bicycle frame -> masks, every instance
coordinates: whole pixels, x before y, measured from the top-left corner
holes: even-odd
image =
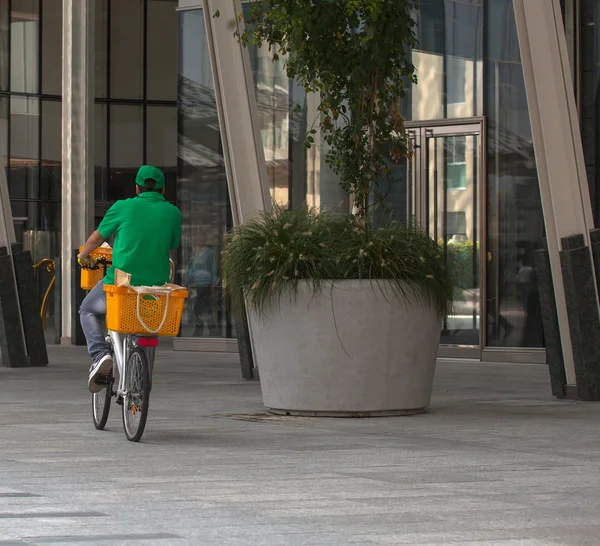
[[[121,334],[113,331],[109,331],[109,335],[112,341],[114,358],[115,359],[119,376],[116,392],[117,399],[121,398],[126,394],[125,389],[125,367],[132,349],[138,347],[137,340],[140,336],[129,334]],[[155,353],[155,347],[142,347],[146,354],[148,361],[150,381],[152,380],[153,369]]]

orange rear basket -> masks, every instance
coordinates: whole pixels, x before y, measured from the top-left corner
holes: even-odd
[[[185,300],[189,293],[185,290],[175,290],[168,294],[155,293],[147,294],[143,293],[139,294],[134,290],[129,288],[110,285],[105,285],[104,289],[106,293],[107,303],[106,325],[108,329],[115,332],[141,335],[172,336],[177,336],[179,332]]]

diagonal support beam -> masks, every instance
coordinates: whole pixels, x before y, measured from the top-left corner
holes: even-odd
[[[594,269],[590,248],[590,233],[594,226],[580,133],[566,41],[559,0],[513,0],[531,123],[548,245],[549,258],[562,350],[562,357],[567,384],[566,389],[581,398],[600,399],[600,319]]]

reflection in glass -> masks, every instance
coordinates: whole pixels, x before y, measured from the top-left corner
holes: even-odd
[[[101,98],[107,97],[107,57],[108,45],[107,41],[108,31],[108,0],[94,0],[95,13],[94,17],[95,29],[95,96]]]
[[[29,201],[27,202],[12,202],[17,242],[23,245],[23,249],[31,251],[34,262],[49,257],[59,256],[60,242],[61,207],[59,202]]]
[[[42,33],[42,90],[44,94],[62,95],[62,0],[43,0]]]
[[[370,211],[377,223],[381,222],[394,221],[404,223],[409,220],[416,221],[416,201],[415,194],[417,181],[414,168],[415,162],[403,157],[396,161],[390,160],[388,154],[387,165],[391,171],[390,178],[384,183],[379,184],[378,189],[383,199],[383,207],[378,201],[377,197],[373,194],[370,200]],[[412,136],[410,141],[415,142]]]
[[[61,122],[62,118],[62,104],[58,101],[44,101],[42,104],[42,147],[40,193],[40,198],[60,201],[61,197],[60,189],[61,185],[62,149],[62,126]]]
[[[5,1],[0,3],[0,91],[4,91],[8,89],[9,85],[9,78],[8,71],[10,50],[9,52],[9,3]]]
[[[11,22],[10,26],[11,36],[11,90],[16,92],[33,93],[39,93],[38,69],[39,65],[39,48],[38,44],[39,34],[39,9],[38,0],[11,0]]]
[[[9,190],[18,240],[27,249],[32,251],[34,258],[40,257],[57,256],[60,227],[60,132],[61,104],[53,101],[43,102],[42,111],[47,123],[42,123],[42,153],[46,161],[41,165],[46,171],[40,171],[39,151],[40,137],[40,99],[12,96],[10,100],[10,149]]]
[[[168,200],[175,201],[176,197],[177,163],[177,106],[147,106],[146,163],[157,166],[164,171],[166,182],[166,188],[165,195]]]
[[[177,9],[177,0],[148,0],[147,13],[147,98],[151,100],[170,100],[175,101],[177,97],[177,47],[178,43],[177,34],[178,28],[176,7]]]
[[[178,281],[190,289],[191,297],[187,300],[182,323],[182,337],[234,337],[233,326],[228,303],[224,295],[220,277],[220,256],[226,231],[231,225],[231,216],[214,88],[202,11],[184,11],[180,14],[179,85],[178,187],[177,204],[181,211],[183,228],[178,271]]]
[[[106,105],[95,103],[94,108],[94,173],[95,201],[107,201],[108,170],[107,167],[107,128]]]
[[[274,53],[266,46],[259,48],[251,44],[248,48],[259,115],[259,121],[271,196],[272,200],[282,206],[293,206],[305,203],[314,208],[349,211],[348,197],[339,185],[339,179],[325,162],[328,147],[322,139],[318,123],[318,96],[313,94],[307,95],[302,87],[287,77],[282,59],[274,61]],[[315,142],[309,151],[304,145],[307,134],[311,127],[318,132],[313,135]],[[249,9],[246,3],[243,10]]]
[[[6,96],[0,96],[0,167],[6,168],[8,165],[8,144],[9,140],[8,129],[9,103],[9,98]]]
[[[17,96],[12,96],[10,100],[10,152],[9,194],[12,199],[39,199],[39,100],[35,98],[29,98]]]
[[[496,347],[542,347],[544,342],[533,258],[533,252],[543,246],[544,226],[522,68],[520,62],[517,34],[511,0],[488,0],[486,17],[488,54],[486,61],[485,105],[488,118],[487,197],[487,344]]]
[[[423,224],[444,249],[444,255],[453,275],[455,283],[455,303],[451,315],[445,318],[441,340],[441,344],[464,345],[480,345],[479,262],[479,232],[478,187],[480,178],[479,143],[479,134],[428,138],[426,147],[427,159],[427,182],[426,193],[427,197],[426,218]]]
[[[455,118],[464,118],[482,115],[482,98],[483,18],[483,0],[420,0],[420,7],[415,13],[416,28],[418,45],[412,52],[412,61],[415,66],[419,84],[409,88],[406,96],[402,101],[402,110],[407,120],[431,120]]]
[[[580,39],[586,44],[590,41],[593,31],[594,48],[591,54],[586,53],[582,60],[581,89],[593,89],[593,107],[580,108],[582,119],[582,134],[591,136],[583,139],[584,151],[588,168],[588,181],[591,187],[592,205],[594,209],[594,217],[597,226],[600,221],[600,110],[600,0],[595,0],[593,10],[582,16],[585,20]],[[588,71],[590,56],[591,56],[593,71]]]
[[[111,0],[110,7],[110,94],[111,98],[118,98],[141,99],[143,94],[143,45],[144,27],[143,0]],[[163,40],[159,35],[152,38],[158,41]]]
[[[143,161],[143,131],[142,106],[111,104],[110,109],[110,173],[107,196],[110,202],[135,196],[135,177],[138,170]]]
[[[292,130],[290,123],[290,107],[296,106],[290,102],[289,81],[285,73],[283,60],[273,61],[274,51],[270,51],[265,47],[259,49],[255,46],[251,46],[249,50],[259,115],[259,121],[272,200],[283,206],[288,206],[290,199],[290,189],[291,179],[290,164],[292,147],[290,141]],[[301,131],[304,125],[304,135],[297,134],[302,140],[306,134],[306,126],[301,118],[296,120],[300,122],[297,128]],[[305,98],[303,93],[297,99],[302,104]]]

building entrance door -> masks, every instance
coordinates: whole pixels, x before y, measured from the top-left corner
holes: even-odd
[[[455,280],[455,305],[450,314],[444,318],[440,350],[440,354],[447,356],[480,357],[482,344],[482,326],[485,308],[482,290],[483,283],[482,240],[481,200],[483,189],[483,120],[470,121],[451,124],[411,127],[407,130],[416,150],[413,159],[407,162],[406,207],[407,216],[416,221],[435,238],[443,249],[446,262],[451,269]]]

